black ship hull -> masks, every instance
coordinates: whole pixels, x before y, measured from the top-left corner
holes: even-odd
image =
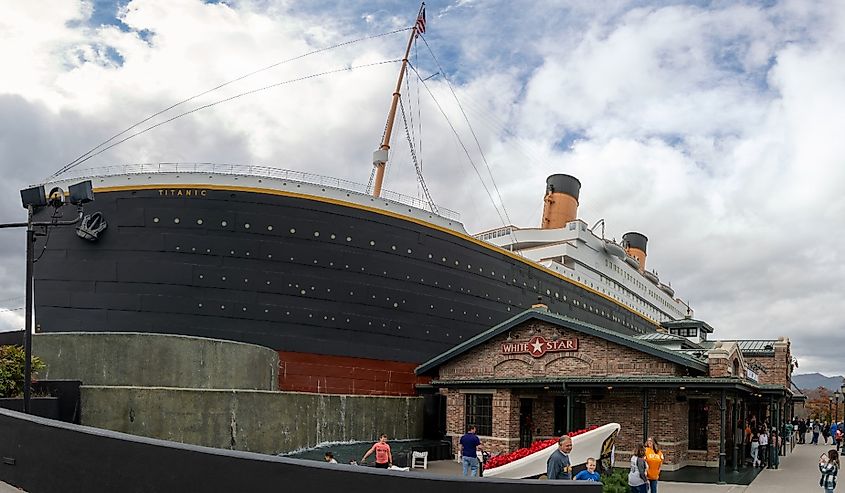
[[[470,237],[424,221],[341,201],[282,192],[222,187],[182,187],[177,189],[153,186],[130,189],[97,190],[96,200],[86,206],[86,213],[101,211],[109,226],[97,242],[83,241],[71,227],[55,227],[35,245],[36,256],[44,250],[35,266],[36,322],[39,331],[132,331],[183,334],[255,343],[278,350],[421,363],[526,309],[540,300],[554,312],[628,334],[654,331],[655,324],[593,290],[563,278],[531,262]],[[45,209],[36,214],[39,220],[47,220],[53,211]]]

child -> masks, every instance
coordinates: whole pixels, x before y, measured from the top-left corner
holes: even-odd
[[[827,454],[822,454],[819,461],[819,468],[821,475],[819,485],[824,489],[825,493],[833,493],[836,486],[836,478],[839,467],[838,453],[834,450],[830,450]]]
[[[586,464],[586,470],[581,471],[575,476],[574,480],[581,480],[599,482],[600,480],[600,475],[595,472],[597,464],[596,459],[591,457],[587,459]]]
[[[334,457],[332,452],[328,451],[329,452],[326,452],[324,456],[324,460],[328,463],[336,464],[338,463],[337,461]]]

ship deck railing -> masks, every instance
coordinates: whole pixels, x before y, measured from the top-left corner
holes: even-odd
[[[62,174],[59,179],[100,177],[133,174],[164,173],[210,173],[230,175],[251,176],[294,181],[359,193],[366,195],[370,194],[367,185],[346,180],[317,174],[259,165],[204,163],[163,162],[161,163],[143,163],[79,169],[74,168]],[[422,199],[383,189],[381,193],[382,198],[430,212],[450,220],[460,221],[459,213],[440,206],[435,206]]]

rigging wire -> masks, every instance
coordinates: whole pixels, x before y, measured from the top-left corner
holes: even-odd
[[[488,174],[498,197],[507,222],[505,226],[511,223],[511,221],[495,180],[493,177],[491,168],[485,156],[477,136],[472,126],[464,109],[456,95],[455,91],[444,70],[424,36],[420,36],[423,40],[439,70],[447,84],[469,128],[485,166],[487,168]]]
[[[89,155],[75,164],[75,166],[84,162],[124,142],[177,119],[222,103],[231,101],[245,96],[250,95],[266,90],[297,82],[341,72],[345,72],[357,69],[393,63],[401,62],[401,59],[393,59],[352,66],[320,72],[276,83],[251,90],[212,102],[192,109],[176,115],[168,119],[155,124],[140,131],[132,134],[94,153]],[[69,171],[69,167],[61,172]]]
[[[414,143],[411,138],[411,133],[410,133],[403,102],[400,97],[400,109],[406,135],[409,142],[411,159],[413,161],[419,183],[429,204],[430,209],[435,213],[438,213],[436,205],[432,199],[429,191],[423,177],[421,167],[418,161]]]
[[[230,80],[214,87],[178,102],[149,116],[118,133],[71,161],[47,178],[49,180],[65,172],[83,162],[94,155],[88,156],[101,147],[136,127],[174,108],[229,85],[278,66],[316,54],[361,42],[407,31],[414,28],[412,26],[392,31],[351,40],[315,50],[290,58],[280,61]]]
[[[487,185],[483,179],[476,164],[472,158],[467,148],[453,124],[427,84],[421,80],[422,78],[414,65],[409,65],[412,69],[424,86],[437,107],[445,119],[450,128],[457,139],[466,156],[476,173],[480,181],[482,186],[493,204],[500,219],[505,226],[509,225],[505,221],[505,220],[494,199]]]

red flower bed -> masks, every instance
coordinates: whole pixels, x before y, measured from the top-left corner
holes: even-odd
[[[558,438],[536,441],[529,447],[519,449],[509,453],[493,456],[484,463],[484,469],[491,469],[514,461],[523,458],[547,448],[559,442]],[[599,427],[594,425],[587,428],[567,433],[567,436],[573,437],[598,428]]]

